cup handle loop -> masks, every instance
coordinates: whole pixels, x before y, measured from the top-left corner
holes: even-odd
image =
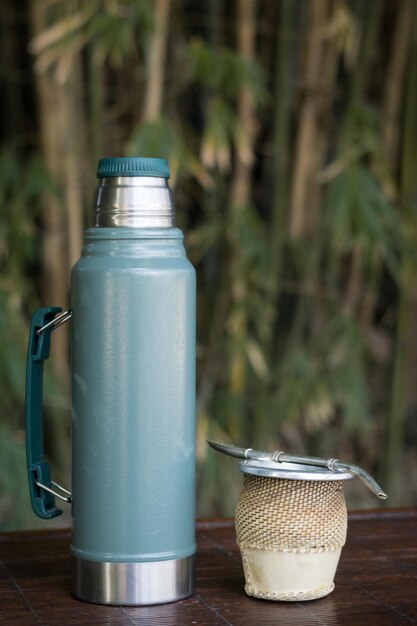
[[[26,433],[26,452],[28,479],[31,502],[33,510],[38,517],[45,519],[50,519],[63,513],[55,504],[55,496],[67,502],[72,502],[71,493],[51,480],[49,464],[44,460],[43,413],[43,377],[44,361],[49,357],[50,349],[50,336],[52,330],[71,318],[71,310],[62,311],[61,307],[44,307],[36,311],[33,315],[31,321],[27,355],[26,376],[26,402],[25,411]],[[53,488],[58,488],[59,492]]]

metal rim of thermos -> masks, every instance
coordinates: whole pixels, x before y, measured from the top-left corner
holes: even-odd
[[[133,228],[169,228],[175,226],[175,211],[173,195],[166,178],[148,176],[114,176],[99,179],[94,198],[95,227],[116,228],[122,227]]]
[[[125,563],[90,561],[71,556],[72,578],[72,593],[76,598],[93,603],[112,605],[124,605],[139,606],[160,604],[174,602],[188,597],[194,593],[195,580],[194,565],[194,555],[185,558],[153,562],[135,562]]]

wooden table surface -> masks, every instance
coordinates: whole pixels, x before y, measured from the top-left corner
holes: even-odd
[[[271,625],[397,626],[417,624],[417,511],[386,511],[382,512],[352,513],[349,518],[348,540],[343,552],[337,573],[335,591],[324,599],[301,603],[277,603],[250,598],[245,595],[243,571],[231,521],[198,521],[197,593],[189,599],[175,603],[151,607],[111,607],[88,604],[71,597],[69,589],[69,553],[70,531],[60,530],[0,534],[0,624],[57,626],[106,625],[180,626]]]

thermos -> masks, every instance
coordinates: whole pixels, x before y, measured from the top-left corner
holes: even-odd
[[[26,434],[29,487],[34,513],[43,518],[51,518],[61,513],[55,504],[55,497],[71,502],[73,521],[71,550],[72,568],[72,593],[82,600],[106,604],[145,605],[175,601],[193,594],[194,583],[195,521],[195,271],[185,255],[182,232],[176,227],[173,197],[168,184],[169,170],[165,159],[109,158],[99,160],[94,208],[94,226],[85,231],[82,255],[72,271],[70,310],[53,307],[40,309],[33,315],[28,350],[26,394]],[[50,331],[71,317],[72,401],[72,482],[71,493],[53,482],[43,452],[42,397],[43,361],[49,357]]]

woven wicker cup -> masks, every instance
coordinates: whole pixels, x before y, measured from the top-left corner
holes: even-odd
[[[235,523],[237,540],[241,553],[246,581],[245,590],[248,595],[259,598],[280,601],[295,601],[316,599],[327,595],[334,590],[334,577],[343,545],[346,541],[347,513],[342,481],[351,477],[350,473],[336,474],[327,470],[303,466],[306,470],[286,463],[280,470],[258,461],[243,461],[239,465],[244,474],[244,481],[237,506]]]

